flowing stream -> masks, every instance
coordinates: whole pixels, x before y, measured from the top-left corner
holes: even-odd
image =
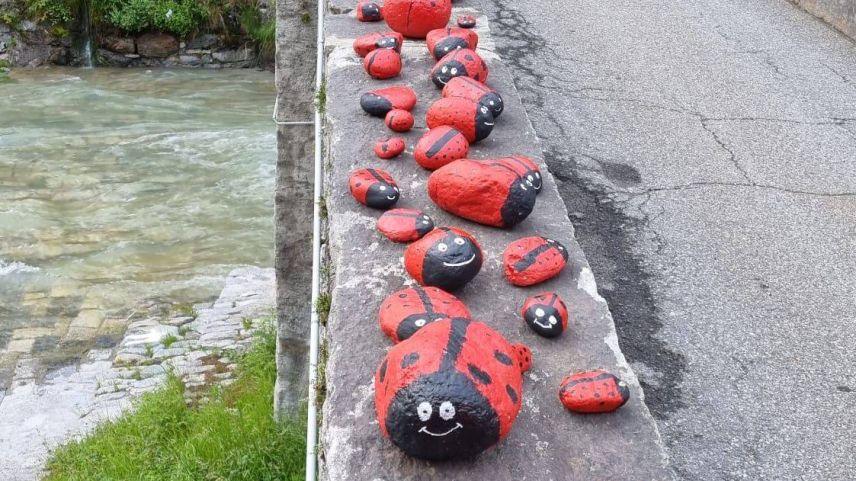
[[[160,311],[188,309],[188,305],[217,296],[226,273],[240,265],[271,266],[273,261],[273,199],[276,150],[274,129],[270,117],[275,90],[271,73],[247,71],[70,69],[15,70],[8,81],[0,82],[0,390],[22,359],[37,359],[46,364],[68,362],[92,346],[106,347],[120,339],[128,320]]]

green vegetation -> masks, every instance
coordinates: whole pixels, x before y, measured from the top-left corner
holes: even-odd
[[[177,377],[171,376],[165,387],[141,398],[134,413],[126,415],[115,422],[102,425],[86,438],[63,446],[56,450],[49,461],[46,481],[94,481],[98,480],[245,481],[302,480],[305,457],[305,426],[300,422],[275,422],[272,409],[276,367],[274,356],[276,341],[274,329],[269,324],[260,330],[258,338],[252,348],[238,359],[237,377],[235,382],[223,389],[212,387],[208,394],[209,402],[198,406],[189,406],[185,400],[185,388]]]
[[[168,335],[163,337],[161,341],[161,342],[165,348],[169,348],[172,344],[178,340],[178,337],[174,335],[170,334]]]
[[[244,8],[241,13],[240,18],[240,22],[248,37],[256,43],[260,57],[266,59],[272,59],[275,51],[276,24],[273,18],[267,21],[263,20],[257,8]]]
[[[324,114],[326,110],[326,103],[327,99],[326,90],[326,80],[327,79],[323,80],[319,89],[316,93],[315,100],[315,104],[316,108],[320,114]]]
[[[318,315],[319,322],[322,326],[326,326],[330,311],[331,305],[331,297],[330,293],[324,292],[319,294],[318,298],[316,300],[316,311]]]
[[[189,317],[195,320],[199,316],[193,304],[187,303],[179,304],[173,308],[175,311],[185,317]]]

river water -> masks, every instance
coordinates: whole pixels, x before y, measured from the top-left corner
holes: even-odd
[[[187,305],[216,297],[229,270],[242,265],[271,266],[273,261],[273,201],[276,148],[275,130],[270,119],[275,90],[270,72],[181,70],[98,69],[15,70],[8,81],[0,81],[0,389],[20,359],[43,358],[55,363],[67,362],[91,347],[115,344],[130,319],[158,311],[187,310]]]

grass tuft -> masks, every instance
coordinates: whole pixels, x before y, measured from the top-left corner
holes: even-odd
[[[178,337],[174,335],[170,334],[168,335],[163,337],[161,341],[161,342],[165,348],[168,348],[174,343],[178,340]]]
[[[319,322],[321,325],[326,327],[331,307],[331,297],[330,293],[324,292],[320,293],[316,301],[316,311],[318,315]]]

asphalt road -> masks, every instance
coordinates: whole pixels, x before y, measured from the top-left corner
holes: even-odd
[[[678,479],[688,480],[852,480],[856,475],[856,241],[856,44],[784,0],[526,0],[482,0],[500,53],[514,71],[516,83],[576,227],[576,232],[615,318],[623,351],[640,377]]]

